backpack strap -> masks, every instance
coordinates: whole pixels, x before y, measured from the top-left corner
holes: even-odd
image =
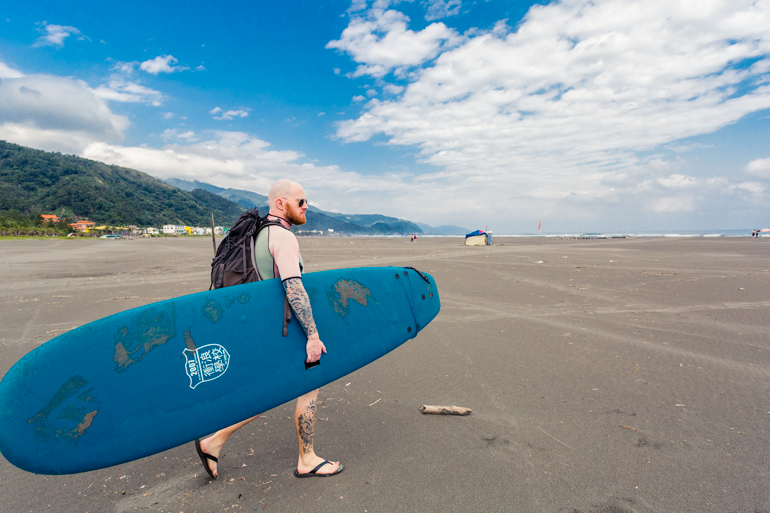
[[[279,226],[284,229],[286,229],[284,225],[279,221],[273,220],[268,220],[265,216],[265,220],[253,236],[251,240],[252,257],[255,259],[254,264],[254,268],[257,274],[257,279],[261,280],[256,262],[255,249],[254,245],[255,245],[256,238],[261,230],[269,227],[270,226]],[[288,337],[288,326],[291,321],[292,309],[284,292],[284,305],[283,320],[282,333],[283,337]]]
[[[286,295],[284,295],[284,312],[283,325],[283,329],[282,333],[284,337],[288,337],[288,325],[291,321],[292,311]]]

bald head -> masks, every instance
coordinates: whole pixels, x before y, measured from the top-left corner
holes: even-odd
[[[274,209],[276,200],[280,198],[289,198],[296,195],[301,195],[303,191],[302,186],[297,182],[287,179],[282,179],[272,185],[268,193],[268,200],[270,209]]]
[[[268,193],[269,209],[269,214],[283,218],[291,224],[296,225],[303,225],[306,221],[305,213],[308,207],[303,187],[298,183],[287,179],[283,179],[275,183],[270,189]]]

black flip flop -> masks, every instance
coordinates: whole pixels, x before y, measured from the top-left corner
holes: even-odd
[[[340,464],[338,469],[331,473],[322,473],[320,474],[316,472],[324,465],[327,464],[331,464],[331,461],[326,460],[317,466],[312,470],[306,473],[301,473],[297,470],[293,471],[296,478],[319,477],[328,477],[336,475],[340,473],[344,470],[344,465]]]
[[[195,444],[196,450],[206,471],[210,477],[215,480],[219,477],[213,474],[208,464],[207,460],[211,460],[218,463],[218,458],[206,453],[204,453],[201,447],[199,439],[195,439]]]

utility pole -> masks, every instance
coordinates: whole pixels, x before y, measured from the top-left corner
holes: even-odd
[[[215,236],[215,232],[214,215],[212,211],[211,218],[211,230],[214,253],[216,256],[217,248]]]

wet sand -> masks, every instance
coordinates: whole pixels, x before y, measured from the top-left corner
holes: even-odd
[[[361,266],[410,265],[435,276],[443,305],[441,314],[418,337],[382,359],[321,390],[316,441],[318,454],[345,463],[345,473],[330,479],[297,479],[292,476],[297,451],[291,418],[293,403],[278,407],[231,438],[222,456],[219,481],[209,481],[191,444],[124,465],[72,476],[38,476],[21,471],[0,458],[0,511],[96,512],[149,511],[155,512],[270,511],[445,512],[490,511],[589,513],[672,512],[769,512],[770,503],[770,239],[735,238],[571,240],[496,238],[496,247],[465,248],[460,238],[418,239],[301,238],[300,243],[308,271]],[[210,239],[138,239],[130,240],[44,240],[0,241],[0,375],[31,349],[66,330],[131,307],[206,289],[212,248]],[[456,405],[474,409],[468,418],[420,415],[421,404]]]

